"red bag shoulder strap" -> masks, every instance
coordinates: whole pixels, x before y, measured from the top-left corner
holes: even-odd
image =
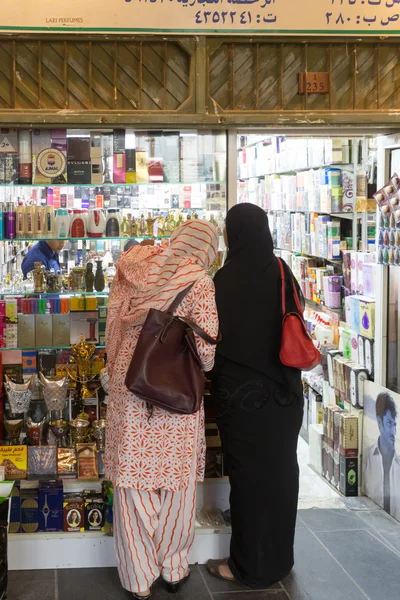
[[[281,281],[281,285],[282,293],[281,291],[282,303],[282,312],[284,316],[286,313],[286,284],[285,273],[282,260],[278,257],[277,259],[280,269]],[[297,309],[302,316],[303,310],[297,291],[296,286],[294,280],[292,283],[293,293]]]

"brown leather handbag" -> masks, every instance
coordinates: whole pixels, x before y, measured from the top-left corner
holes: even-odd
[[[170,412],[182,414],[194,414],[199,410],[204,392],[205,378],[201,362],[197,350],[194,332],[209,344],[216,344],[220,339],[214,339],[189,319],[178,317],[173,314],[194,284],[192,284],[177,296],[166,312],[154,309],[150,309],[142,330],[130,364],[127,373],[125,383],[128,389],[138,397],[152,406],[156,406]]]

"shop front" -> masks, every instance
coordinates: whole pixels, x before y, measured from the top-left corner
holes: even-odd
[[[8,1],[0,28],[0,199],[2,231],[0,238],[0,344],[4,447],[0,446],[1,460],[8,478],[16,479],[11,513],[9,555],[11,570],[115,565],[112,534],[112,492],[101,474],[108,389],[104,368],[108,291],[115,273],[115,261],[130,241],[168,245],[171,233],[186,219],[206,218],[220,230],[220,251],[213,272],[221,265],[225,249],[222,234],[226,210],[238,202],[256,202],[268,212],[277,253],[291,265],[306,298],[306,321],[323,354],[323,365],[304,377],[306,406],[302,434],[309,441],[311,466],[340,493],[354,496],[365,492],[397,518],[396,472],[389,505],[381,495],[374,451],[387,411],[377,420],[377,398],[385,385],[398,404],[398,236],[395,205],[383,215],[374,196],[399,168],[400,77],[395,7],[369,5],[359,16],[359,7],[307,1],[297,15],[283,1],[266,2],[225,10],[204,8],[204,3],[121,3],[121,7],[83,7],[72,1],[55,15],[50,11],[20,16]],[[205,480],[198,493],[198,531],[193,549],[193,563],[228,553],[229,529],[223,514],[229,507],[229,490],[215,418],[206,398],[207,467]],[[22,263],[30,245],[56,243],[64,276],[58,279],[37,266],[23,274]],[[92,454],[89,466],[80,459],[80,443]],[[24,383],[24,406],[17,392]],[[88,353],[84,362],[79,360],[80,351]]]

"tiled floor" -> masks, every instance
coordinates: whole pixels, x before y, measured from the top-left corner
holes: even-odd
[[[301,469],[301,484],[298,521],[296,536],[296,563],[293,571],[288,578],[271,589],[263,591],[249,591],[236,584],[222,582],[210,576],[203,566],[194,566],[191,579],[174,598],[178,600],[400,600],[400,524],[392,519],[367,499],[349,499],[342,501],[308,466],[307,445],[301,441],[299,445],[299,461]],[[8,600],[127,600],[132,596],[121,589],[116,569],[82,569],[75,570],[10,572]],[[165,600],[171,598],[159,581],[153,593],[154,600]]]

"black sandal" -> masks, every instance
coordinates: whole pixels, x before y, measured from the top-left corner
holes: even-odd
[[[228,563],[227,559],[222,559],[216,560],[210,559],[206,565],[207,570],[214,576],[222,580],[235,583],[239,583],[235,577],[226,577],[222,575],[220,571],[220,567]]]
[[[169,582],[165,581],[166,587],[168,592],[172,594],[173,594],[177,593],[182,586],[189,580],[191,574],[190,570],[187,575],[179,581],[177,582]]]

